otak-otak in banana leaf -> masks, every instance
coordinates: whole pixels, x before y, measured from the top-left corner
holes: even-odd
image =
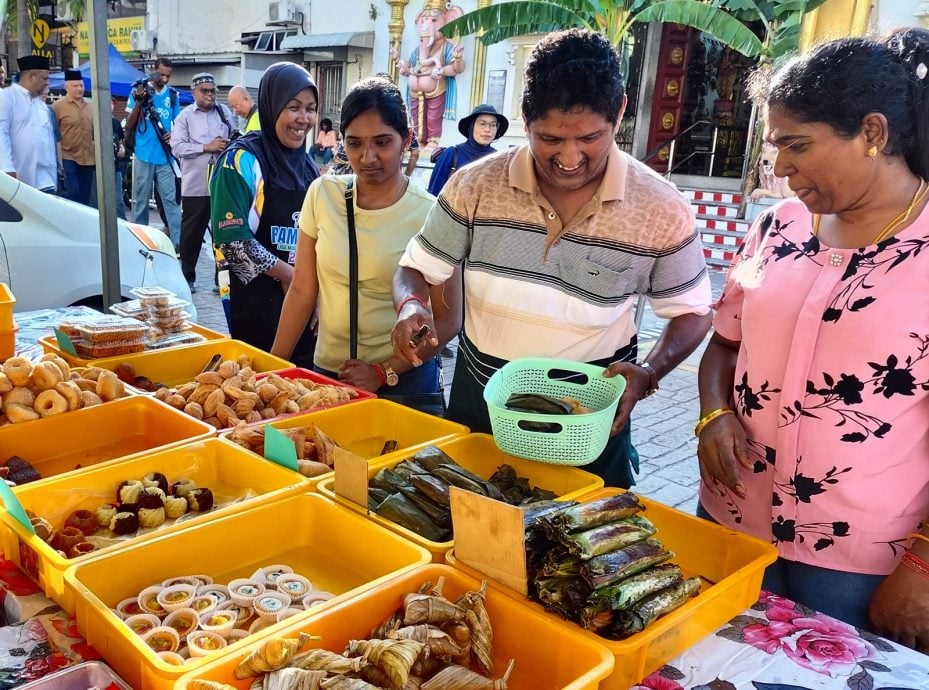
[[[583,559],[587,559],[626,547],[649,538],[658,531],[650,521],[643,517],[636,515],[628,518],[580,532],[566,533],[560,530],[554,531],[554,535],[560,543],[567,547],[570,553]]]
[[[675,555],[666,549],[657,539],[649,539],[624,548],[604,554],[582,562],[580,569],[580,574],[592,588],[598,589],[670,559]]]
[[[553,530],[559,530],[566,533],[586,530],[630,517],[640,512],[644,511],[645,507],[634,494],[628,492],[573,506],[553,514],[546,515],[540,519]]]
[[[436,525],[428,515],[402,493],[394,493],[377,506],[376,513],[381,516],[398,524],[431,541],[438,542],[447,541],[451,536],[451,531]]]
[[[659,617],[674,610],[699,593],[701,583],[699,578],[688,578],[647,597],[629,609],[617,614],[616,623],[610,632],[619,639],[641,631]]]
[[[589,598],[590,602],[598,602],[605,603],[616,611],[626,610],[642,599],[663,589],[676,584],[683,580],[681,568],[675,564],[665,563],[645,570],[634,575],[622,579],[612,584],[593,591]]]

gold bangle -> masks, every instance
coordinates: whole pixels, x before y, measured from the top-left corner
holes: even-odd
[[[918,532],[915,532],[907,536],[908,539],[915,539],[923,541],[929,544],[929,537],[926,536]]]
[[[724,407],[713,410],[701,417],[694,429],[694,435],[699,438],[702,432],[706,426],[719,417],[729,414],[734,414],[734,411],[730,408]]]

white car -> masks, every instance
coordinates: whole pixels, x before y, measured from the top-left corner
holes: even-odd
[[[82,304],[102,308],[102,277],[99,222],[97,210],[62,198],[44,193],[0,172],[0,281],[8,283],[16,299],[16,311],[24,311]],[[184,300],[191,301],[191,294],[170,239],[159,229],[118,220],[118,237],[121,292],[122,299],[132,299],[130,288],[157,285],[170,290]],[[195,306],[186,308],[196,318]]]

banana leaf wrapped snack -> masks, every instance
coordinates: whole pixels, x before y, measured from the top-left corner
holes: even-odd
[[[530,597],[542,603],[546,609],[610,639],[621,639],[641,631],[659,617],[675,609],[700,592],[700,578],[686,578],[679,565],[668,563],[675,555],[661,543],[659,529],[641,513],[646,507],[634,494],[627,492],[584,503],[543,508],[524,512],[526,558]]]

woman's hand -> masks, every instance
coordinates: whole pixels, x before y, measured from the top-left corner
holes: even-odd
[[[929,580],[901,563],[879,586],[872,597],[869,609],[869,617],[876,632],[895,641],[924,653],[929,653]]]
[[[383,384],[377,372],[375,365],[369,364],[361,360],[354,359],[350,359],[341,364],[338,372],[339,380],[350,385],[363,389],[370,392],[376,392]]]
[[[717,495],[724,494],[721,484],[731,490],[741,498],[745,498],[745,488],[741,480],[740,467],[751,472],[753,466],[748,454],[744,429],[735,414],[724,414],[709,422],[702,431],[699,438],[697,453],[699,460],[701,476],[708,490]]]

